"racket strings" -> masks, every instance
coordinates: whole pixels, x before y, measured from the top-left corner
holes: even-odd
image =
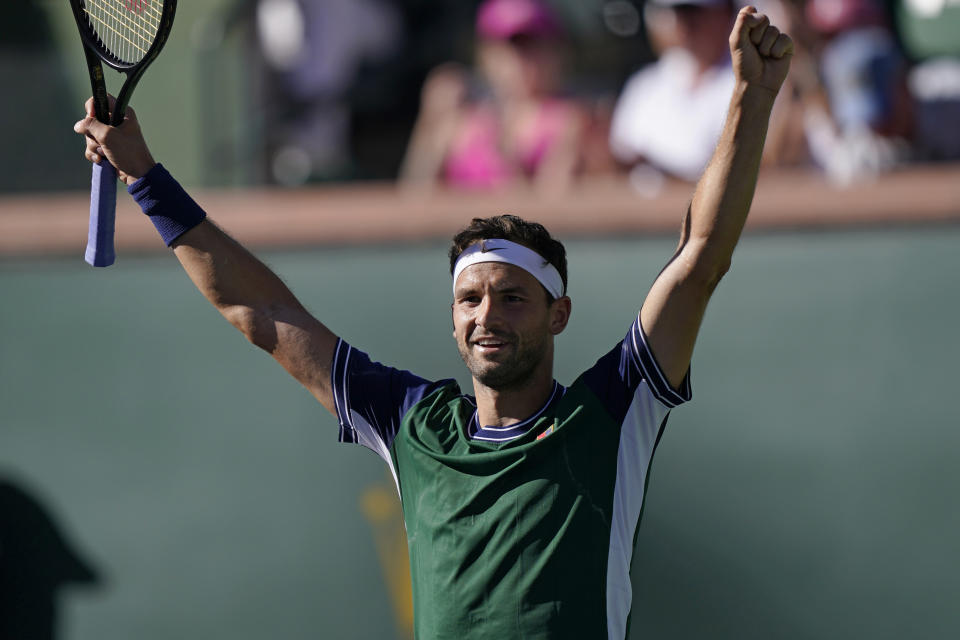
[[[155,37],[159,24],[159,13],[153,13],[158,9],[148,0],[87,0],[90,9],[86,12],[91,19],[100,29],[95,28],[104,46],[121,59],[133,62],[144,55]]]
[[[109,15],[110,19],[138,32],[142,35],[149,37],[158,29],[164,0],[86,0],[86,4],[90,5],[99,10],[100,15]]]
[[[127,63],[137,63],[145,56],[157,35],[163,8],[163,0],[86,0],[83,4],[83,8],[92,29],[105,49],[116,58]]]

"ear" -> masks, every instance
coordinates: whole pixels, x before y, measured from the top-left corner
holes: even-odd
[[[571,299],[566,295],[556,299],[551,303],[549,311],[550,315],[550,330],[553,335],[559,335],[565,328],[569,320],[572,308],[572,304]]]

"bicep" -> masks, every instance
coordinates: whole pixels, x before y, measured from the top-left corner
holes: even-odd
[[[218,311],[252,343],[267,352],[314,395],[329,411],[334,412],[333,396],[330,387],[330,374],[337,337],[306,310],[279,277],[251,253],[208,220],[183,234],[174,244],[175,254],[196,286]]]
[[[698,264],[696,246],[687,241],[678,251],[654,282],[644,302],[640,313],[641,323],[648,340],[650,349],[671,385],[676,388],[681,384],[689,368],[696,340],[709,299],[720,278],[705,274]]]
[[[331,383],[331,374],[338,337],[317,319],[302,308],[278,312],[265,326],[272,327],[273,336],[262,336],[259,345],[271,354],[274,359],[292,376],[300,382],[327,410],[336,415],[336,411]]]

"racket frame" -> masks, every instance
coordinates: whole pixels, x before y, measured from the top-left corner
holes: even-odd
[[[164,0],[155,38],[141,59],[134,63],[125,62],[104,47],[100,38],[92,27],[80,0],[69,0],[82,42],[93,95],[94,115],[100,122],[113,126],[119,126],[123,121],[130,96],[146,69],[159,54],[171,31],[177,4],[176,0]],[[117,170],[104,158],[92,170],[90,217],[85,261],[96,267],[108,267],[115,261],[114,235]],[[111,117],[109,106],[108,93],[103,71],[103,63],[127,76],[115,102]]]
[[[89,75],[94,96],[94,108],[97,119],[106,124],[117,126],[123,122],[124,115],[130,96],[146,69],[159,54],[167,39],[171,30],[177,4],[176,0],[165,0],[158,23],[157,36],[142,58],[137,63],[127,63],[105,49],[96,33],[90,26],[80,0],[71,0],[70,3],[84,47]],[[119,72],[126,74],[127,78],[116,98],[112,118],[108,118],[109,108],[106,85],[101,62]]]

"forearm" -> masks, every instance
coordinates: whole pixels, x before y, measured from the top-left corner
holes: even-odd
[[[336,412],[330,385],[330,370],[337,337],[307,311],[277,275],[245,248],[209,221],[204,221],[181,236],[172,245],[176,256],[195,285],[220,313],[252,343],[267,352],[318,399],[332,413]]]
[[[698,185],[683,227],[679,251],[656,279],[641,309],[641,322],[654,355],[671,384],[679,386],[688,369],[694,346],[709,298],[728,267],[746,220],[753,197],[769,120],[775,98],[786,76],[793,47],[791,39],[769,24],[769,20],[749,5],[740,10],[729,40],[737,84],[730,103],[726,122],[715,152]]]
[[[574,180],[578,171],[583,140],[583,130],[584,126],[580,113],[571,113],[567,123],[558,139],[553,144],[537,169],[534,178],[534,187],[544,193],[551,194],[563,191],[569,187]]]
[[[75,124],[74,130],[87,138],[85,155],[90,161],[99,162],[103,154],[118,168],[131,194],[156,227],[165,244],[170,246],[201,293],[252,343],[268,352],[330,411],[335,412],[330,380],[330,370],[338,338],[304,308],[280,279],[270,269],[238,243],[206,219],[206,214],[161,165],[155,164],[139,130],[133,110],[128,108],[126,123],[118,127],[107,127],[92,116],[92,100],[87,100],[87,118]]]
[[[202,294],[235,326],[256,345],[273,352],[277,344],[275,325],[277,317],[304,314],[303,309],[283,282],[259,260],[206,218],[206,214],[161,165],[156,165],[128,189],[157,228],[164,242],[172,248],[188,274]]]
[[[306,313],[297,299],[279,277],[250,252],[210,221],[206,220],[178,238],[172,245],[176,256],[197,288],[220,313],[254,343],[269,351],[276,342],[274,324],[287,319],[292,314]]]
[[[250,252],[205,218],[168,242],[186,272],[198,289],[228,321],[252,343],[267,352],[331,411],[335,410],[330,384],[330,370],[337,337],[307,311],[278,276]],[[181,200],[173,198],[183,207],[190,207]]]
[[[706,269],[726,270],[747,218],[754,193],[770,116],[776,94],[765,88],[751,87],[741,84],[735,89],[729,108],[727,119],[714,154],[698,184],[691,204],[689,224],[684,240],[698,251],[697,259]]]
[[[451,130],[450,118],[442,115],[431,118],[421,115],[416,122],[399,171],[399,181],[406,184],[431,185],[440,178]]]

